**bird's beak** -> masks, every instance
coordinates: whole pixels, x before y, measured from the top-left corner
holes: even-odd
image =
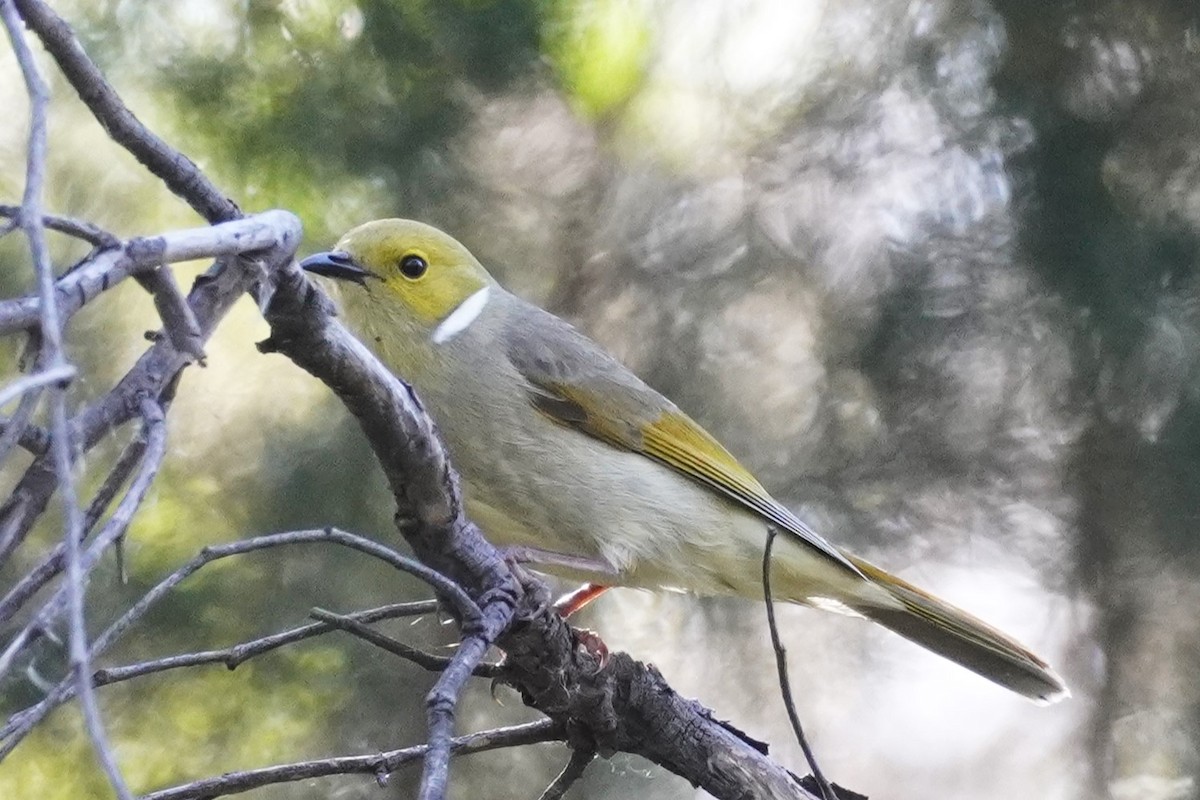
[[[351,256],[345,251],[334,251],[316,253],[301,261],[299,265],[303,269],[314,274],[340,280],[347,280],[365,286],[368,277],[377,277],[374,273],[356,264]]]

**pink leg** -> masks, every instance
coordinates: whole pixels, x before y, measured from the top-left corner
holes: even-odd
[[[593,583],[587,583],[561,597],[553,604],[555,608],[565,619],[579,611],[608,590],[609,586]]]

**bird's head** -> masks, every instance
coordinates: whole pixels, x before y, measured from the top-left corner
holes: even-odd
[[[459,242],[437,229],[420,222],[402,219],[384,219],[366,223],[347,232],[331,251],[314,254],[301,262],[300,266],[311,273],[358,284],[342,292],[343,304],[348,319],[354,327],[374,329],[401,327],[423,329],[435,337],[457,311],[462,315],[476,305],[481,308],[495,282],[474,256]]]

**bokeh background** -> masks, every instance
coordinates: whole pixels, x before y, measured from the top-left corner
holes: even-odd
[[[572,320],[706,425],[819,531],[1015,633],[1060,668],[1075,697],[1039,709],[866,623],[795,608],[783,614],[800,712],[832,779],[876,798],[1188,798],[1200,796],[1200,580],[1196,536],[1200,517],[1200,10],[1193,0],[579,0],[178,0],[65,0],[57,5],[140,117],[196,160],[246,209],[292,208],[307,224],[306,252],[328,247],[345,228],[392,214],[423,219],[454,233],[512,289]],[[395,542],[389,497],[354,423],[324,389],[281,358],[254,351],[267,330],[249,300],[217,332],[206,369],[189,368],[170,416],[170,459],[127,543],[128,583],[107,563],[89,589],[97,627],[204,544],[330,522]],[[422,740],[421,699],[432,677],[358,642],[330,635],[243,665],[172,672],[100,693],[122,767],[137,790],[280,761],[392,748]],[[755,736],[798,772],[806,769],[785,725],[760,604],[618,590],[593,605],[583,621]],[[106,664],[221,646],[301,622],[313,605],[346,611],[424,594],[420,587],[354,555],[310,548],[228,561],[187,582]],[[198,221],[105,136],[65,85],[55,80],[50,207],[129,237]],[[73,709],[62,709],[0,766],[0,797],[108,797]],[[76,402],[105,391],[145,347],[141,332],[156,326],[150,300],[134,285],[120,287],[74,320],[71,355],[87,368]],[[560,746],[467,757],[454,765],[452,797],[534,798],[568,757]],[[593,765],[574,797],[692,798],[697,790],[642,761],[621,755]],[[27,103],[10,52],[0,52],[0,198],[20,197]],[[399,772],[386,789],[360,777],[259,790],[254,798],[409,798],[416,772]],[[0,692],[0,713],[28,705],[62,672],[62,654],[51,642]],[[529,718],[515,695],[478,686],[464,704],[462,731]],[[6,297],[28,292],[32,274],[16,235],[0,240],[0,287]],[[59,534],[51,516],[0,575],[7,587]],[[454,638],[436,618],[392,627],[405,639],[437,650]],[[127,433],[89,457],[83,481],[95,487]],[[12,341],[0,355],[11,376],[20,345]],[[60,265],[82,254],[58,241]],[[23,463],[0,473],[9,486]]]

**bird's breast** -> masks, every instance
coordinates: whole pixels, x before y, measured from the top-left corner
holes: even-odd
[[[554,421],[537,411],[527,398],[524,378],[502,365],[476,363],[462,374],[417,383],[417,388],[441,429],[453,462],[463,479],[469,513],[494,544],[527,546],[606,562],[619,572],[619,577],[575,574],[571,577],[648,587],[671,586],[706,593],[728,593],[741,587],[729,586],[726,564],[733,551],[741,558],[757,559],[766,525],[718,495],[645,456],[616,447]]]

